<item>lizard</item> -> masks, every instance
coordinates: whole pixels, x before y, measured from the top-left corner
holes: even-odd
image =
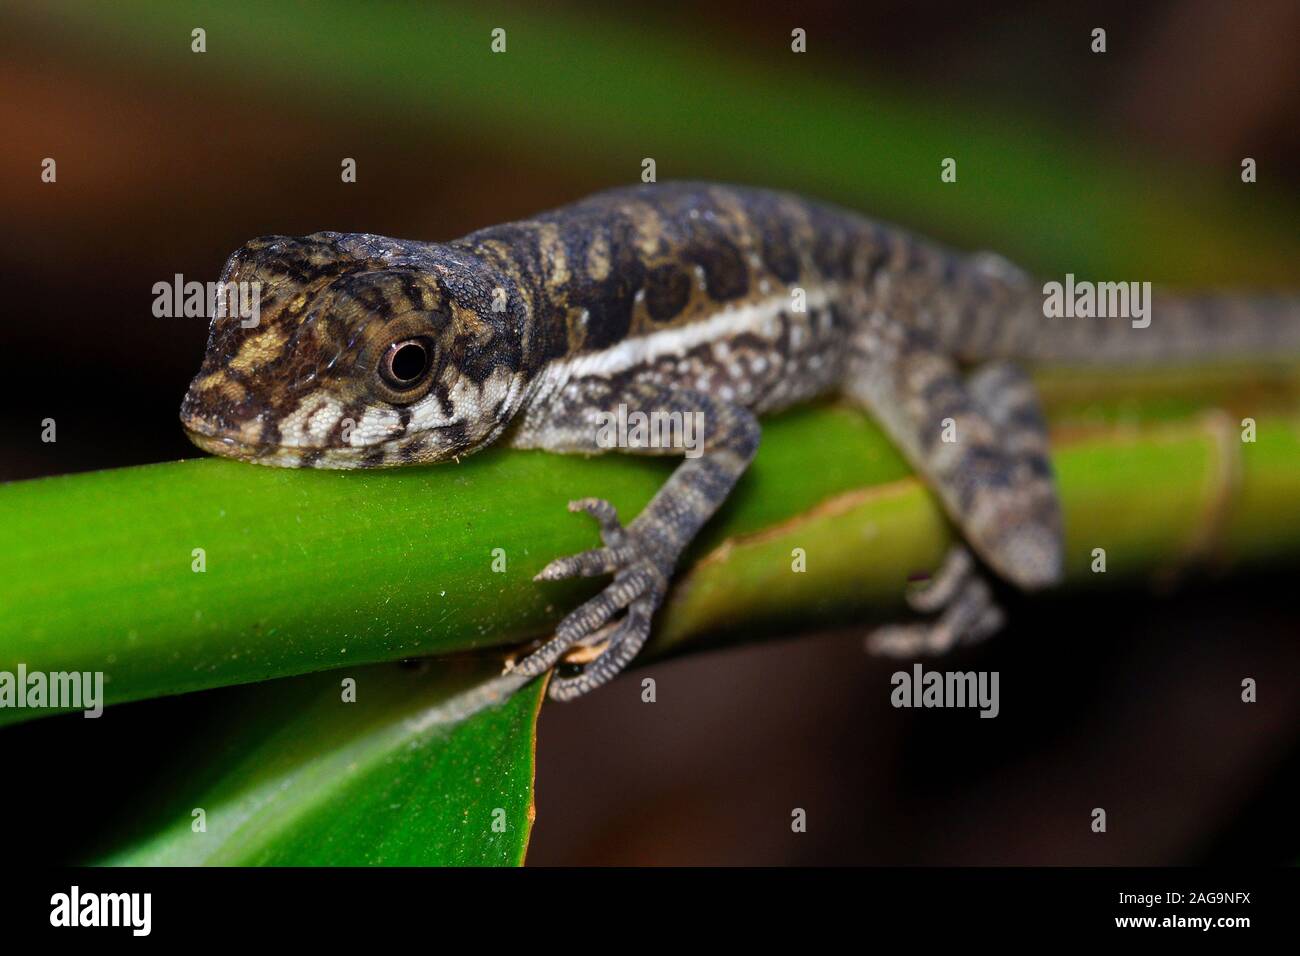
[[[606,500],[581,497],[569,505],[597,520],[602,546],[550,562],[535,580],[613,575],[606,587],[562,619],[552,635],[511,666],[521,679],[556,669],[547,693],[559,701],[577,697],[618,675],[644,644],[682,552],[731,492],[758,450],[761,415],[834,393],[873,416],[940,501],[960,537],[929,581],[907,589],[920,620],[875,631],[870,646],[896,656],[936,652],[995,633],[1005,618],[989,584],[998,578],[1029,592],[1050,587],[1062,578],[1063,532],[1044,418],[1025,366],[1043,362],[1145,362],[1300,351],[1300,307],[1286,298],[1156,296],[1149,329],[1125,319],[1045,319],[1043,288],[1026,272],[994,254],[962,254],[888,224],[787,193],[706,183],[662,183],[613,189],[527,220],[493,226],[442,244],[338,232],[256,238],[232,254],[221,273],[221,283],[257,283],[261,317],[252,327],[235,316],[213,316],[202,366],[183,399],[180,417],[189,439],[208,452],[266,465],[301,468],[378,468],[454,460],[493,444],[579,454],[603,453],[597,427],[615,407],[700,416],[702,454],[686,456],[638,516],[625,524]],[[682,448],[642,444],[624,452],[682,455]]]

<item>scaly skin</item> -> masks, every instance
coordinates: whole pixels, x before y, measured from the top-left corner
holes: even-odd
[[[611,191],[526,221],[492,227],[442,245],[339,232],[253,240],[228,260],[221,281],[261,283],[260,323],[246,330],[236,318],[214,318],[205,359],[180,412],[190,438],[209,452],[274,466],[343,468],[382,467],[456,459],[498,441],[561,452],[599,453],[598,416],[618,408],[703,415],[703,455],[685,460],[641,514],[624,528],[608,503],[591,498],[572,503],[598,519],[605,547],[551,563],[538,578],[614,574],[610,587],[565,618],[554,637],[517,665],[520,676],[544,672],[580,644],[597,652],[585,665],[553,679],[550,694],[562,700],[585,692],[616,675],[643,644],[681,552],[727,496],[756,451],[760,433],[756,416],[836,391],[874,415],[937,493],[970,547],[956,548],[927,588],[910,596],[917,609],[937,614],[930,622],[882,630],[873,637],[878,650],[903,654],[938,650],[994,631],[1002,621],[979,563],[1027,590],[1053,584],[1061,575],[1061,528],[1042,415],[1017,360],[1150,361],[1300,348],[1300,317],[1291,301],[1156,299],[1151,328],[1135,329],[1127,319],[1044,319],[1041,285],[996,256],[960,256],[861,217],[785,194],[706,184],[662,184]],[[631,452],[680,455],[682,448],[630,447]]]

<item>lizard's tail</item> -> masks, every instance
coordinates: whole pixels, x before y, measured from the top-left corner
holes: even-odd
[[[1144,315],[1130,307],[1124,318],[1070,317],[1044,314],[1043,297],[1031,307],[1021,358],[1043,363],[1149,365],[1216,360],[1300,359],[1300,298],[1283,296],[1259,297],[1228,295],[1177,296],[1157,292],[1148,299]]]

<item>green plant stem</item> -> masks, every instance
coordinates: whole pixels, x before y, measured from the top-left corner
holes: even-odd
[[[0,485],[0,671],[103,671],[111,703],[360,664],[497,647],[542,634],[600,582],[533,583],[532,576],[553,557],[595,545],[595,524],[564,509],[569,498],[604,495],[628,518],[647,502],[674,464],[618,454],[593,459],[491,449],[457,464],[364,473],[265,469],[227,460],[205,459]],[[1300,428],[1294,368],[1272,376],[1247,369],[1159,376],[1132,373],[1095,378],[1082,395],[1079,375],[1041,377],[1054,425],[1054,455],[1066,515],[1070,582],[1100,585],[1208,557],[1225,562],[1300,552]],[[749,474],[688,555],[676,588],[658,622],[662,650],[723,630],[744,634],[811,628],[853,613],[870,618],[895,613],[908,574],[935,567],[954,537],[940,510],[876,426],[851,409],[831,406],[793,411],[766,424],[762,449]],[[1257,442],[1242,443],[1238,423],[1244,413],[1256,416]],[[1093,548],[1107,550],[1107,574],[1090,572]],[[793,573],[791,552],[797,546],[807,553],[807,573]],[[0,720],[22,719],[42,712],[7,708]],[[1211,405],[1195,400],[1198,387],[1215,396]]]

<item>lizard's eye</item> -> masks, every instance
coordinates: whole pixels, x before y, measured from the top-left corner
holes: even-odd
[[[388,347],[379,365],[380,375],[388,386],[399,391],[406,391],[421,383],[431,366],[432,349],[427,340],[416,338],[397,341]]]

